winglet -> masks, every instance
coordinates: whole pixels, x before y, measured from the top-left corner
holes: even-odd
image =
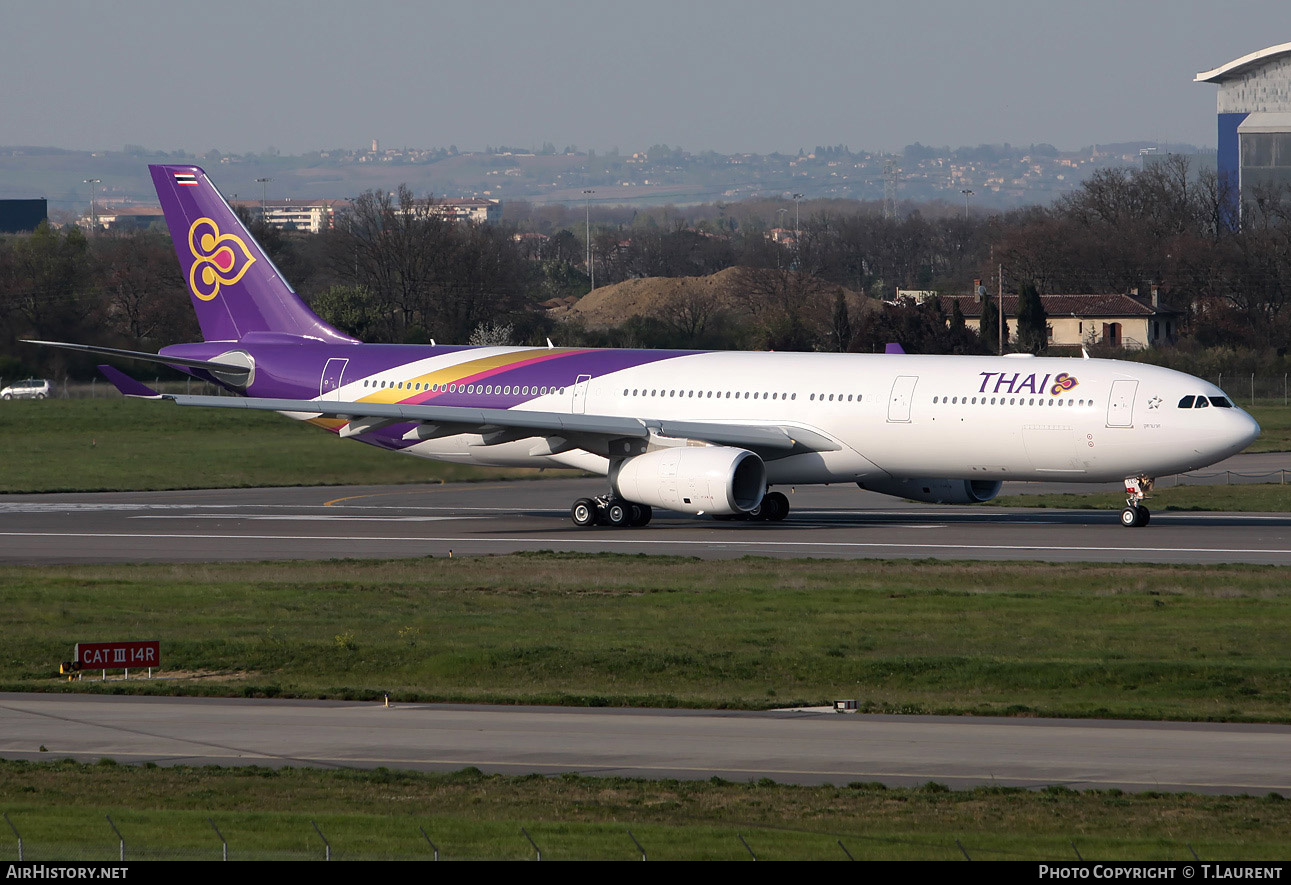
[[[99,365],[97,369],[124,395],[130,397],[157,399],[161,399],[162,395],[110,365]]]
[[[885,345],[885,354],[905,354],[906,352],[899,343],[890,342]]]

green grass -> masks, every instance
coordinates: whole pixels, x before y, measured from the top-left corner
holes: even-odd
[[[5,637],[0,689],[55,690],[352,698],[483,702],[765,708],[856,698],[870,711],[1125,717],[1156,719],[1291,721],[1291,663],[1285,655],[1291,596],[1282,568],[1229,566],[1127,568],[1111,565],[850,562],[746,559],[715,565],[692,559],[604,555],[522,554],[498,557],[357,562],[39,567],[0,567],[0,629]],[[110,638],[160,639],[165,670],[192,673],[192,679],[65,682],[54,675],[76,642]]]
[[[229,842],[230,858],[323,859],[323,843],[312,825],[316,822],[338,859],[429,858],[433,854],[419,827],[437,844],[442,859],[532,859],[535,853],[520,828],[532,835],[546,859],[640,860],[629,829],[653,860],[750,860],[740,836],[761,860],[846,859],[839,842],[857,859],[963,859],[959,845],[975,860],[1076,860],[1075,849],[1090,860],[1192,860],[1189,844],[1203,860],[1282,859],[1291,840],[1291,802],[1279,799],[1049,789],[1036,792],[991,787],[951,792],[933,783],[917,789],[886,789],[874,783],[801,788],[764,781],[753,783],[654,781],[619,778],[485,776],[472,768],[451,775],[402,772],[139,767],[62,761],[46,763],[0,762],[0,803],[23,836],[26,860],[116,860],[119,845],[105,818],[108,813],[127,841],[127,860],[146,858],[218,859],[221,847],[210,820]],[[16,844],[7,828],[0,835],[0,860],[16,860]]]
[[[351,440],[342,441],[322,429],[271,413],[191,408],[115,397],[111,398],[5,402],[0,405],[0,451],[7,453],[0,475],[0,493],[405,483],[541,477],[573,472],[487,469],[402,456]]]
[[[1157,486],[1146,503],[1152,511],[1209,511],[1281,513],[1291,511],[1291,486],[1273,483],[1262,484]],[[1125,494],[1119,491],[1083,494],[1026,494],[1001,496],[988,503],[999,506],[1117,511],[1125,507]]]
[[[1291,406],[1284,405],[1280,402],[1270,402],[1266,401],[1252,406],[1240,403],[1257,421],[1261,427],[1261,436],[1246,450],[1250,452],[1276,452],[1291,451]]]

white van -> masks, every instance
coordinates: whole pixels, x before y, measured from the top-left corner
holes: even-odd
[[[50,382],[46,379],[27,379],[13,383],[13,384],[0,390],[0,399],[7,400],[19,398],[46,399],[50,393]]]

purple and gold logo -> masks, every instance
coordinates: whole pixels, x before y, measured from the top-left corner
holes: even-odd
[[[189,276],[190,289],[196,297],[208,302],[218,296],[221,286],[236,284],[256,260],[251,254],[242,239],[232,234],[222,234],[213,219],[202,217],[193,222],[188,233],[188,245],[195,260],[190,269]]]
[[[1057,396],[1077,386],[1079,382],[1076,378],[1065,373],[1060,373],[1055,377],[1054,382],[1050,390],[1051,396]]]

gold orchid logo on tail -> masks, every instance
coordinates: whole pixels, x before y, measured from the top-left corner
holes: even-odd
[[[188,233],[188,245],[195,260],[189,271],[190,289],[196,297],[208,302],[218,296],[221,286],[236,284],[256,260],[240,237],[230,234],[222,234],[213,219],[202,217],[193,222]]]

